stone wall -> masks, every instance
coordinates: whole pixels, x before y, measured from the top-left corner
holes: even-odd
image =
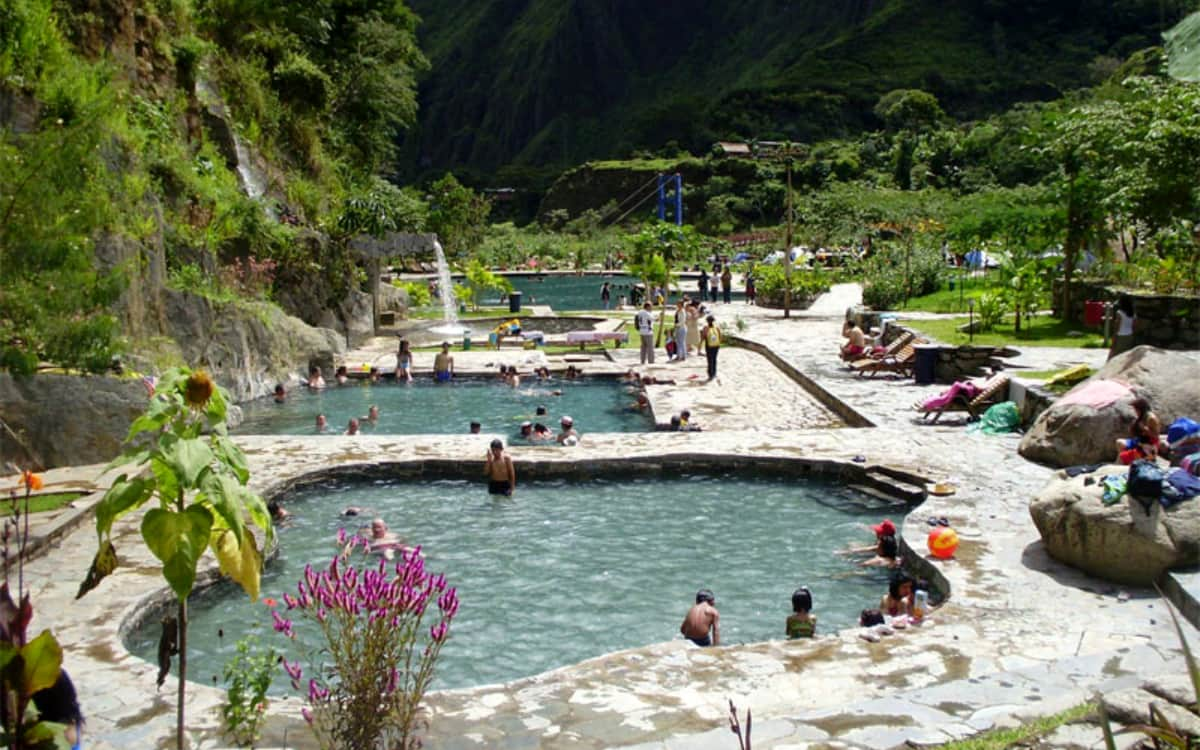
[[[1071,294],[1071,304],[1067,319],[1083,325],[1085,302],[1091,301],[1115,302],[1122,293],[1130,293],[1134,303],[1134,310],[1139,322],[1135,335],[1134,345],[1151,345],[1168,349],[1200,349],[1200,296],[1161,295],[1138,293],[1094,282],[1073,282]],[[1055,300],[1061,300],[1062,285],[1059,281],[1055,286]]]
[[[147,391],[139,380],[97,376],[75,376],[47,374],[16,378],[6,373],[0,374],[0,461],[41,470],[66,465],[106,462],[118,454],[131,422],[144,409],[148,399]]]

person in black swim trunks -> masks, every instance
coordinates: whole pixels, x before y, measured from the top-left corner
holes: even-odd
[[[719,614],[715,606],[715,597],[712,591],[705,588],[696,593],[695,605],[690,608],[681,626],[680,631],[684,636],[699,647],[720,646],[719,619]]]
[[[516,481],[515,470],[510,456],[505,452],[503,442],[499,439],[495,439],[491,442],[485,465],[485,474],[488,479],[488,490],[490,494],[512,496],[515,489]]]

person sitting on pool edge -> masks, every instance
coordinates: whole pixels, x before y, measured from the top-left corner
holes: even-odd
[[[696,593],[695,603],[684,618],[680,631],[683,636],[698,646],[703,647],[720,646],[719,619],[719,613],[715,606],[715,597],[712,591],[707,589],[702,589]]]
[[[913,580],[906,574],[898,571],[889,581],[888,593],[881,598],[880,611],[884,614],[892,617],[911,614],[913,595]]]
[[[702,431],[702,428],[692,420],[692,415],[689,409],[683,409],[680,414],[681,423],[680,428],[681,431]]]
[[[435,356],[434,367],[434,377],[437,382],[447,382],[451,380],[454,374],[454,358],[449,354],[450,346],[449,342],[444,342],[441,346],[442,351]]]
[[[503,442],[499,439],[494,439],[491,443],[486,459],[484,470],[485,475],[488,479],[488,494],[511,496],[515,490],[516,481],[515,470],[511,458],[504,450]]]
[[[573,418],[564,414],[560,422],[562,430],[557,437],[557,442],[562,445],[567,446],[575,446],[578,442],[579,436],[573,425]]]
[[[813,604],[810,589],[802,586],[792,593],[792,600],[793,614],[786,619],[786,634],[789,639],[804,638],[814,638],[817,620],[816,616],[811,614]]]

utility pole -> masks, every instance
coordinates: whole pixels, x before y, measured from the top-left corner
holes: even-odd
[[[789,147],[786,163],[786,184],[787,188],[786,205],[787,216],[786,227],[786,236],[784,256],[785,270],[784,310],[784,319],[790,318],[791,290],[792,262],[790,255],[793,242],[792,170],[793,162]]]

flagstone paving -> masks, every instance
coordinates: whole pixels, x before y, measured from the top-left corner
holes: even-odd
[[[1049,560],[1028,515],[1027,500],[1052,474],[1016,455],[1016,437],[969,434],[961,424],[917,425],[911,404],[939,388],[853,376],[836,359],[841,317],[855,290],[838,287],[827,301],[791,320],[740,304],[714,306],[719,318],[742,317],[742,329],[728,332],[766,347],[878,426],[822,430],[789,415],[814,399],[761,355],[731,346],[721,353],[720,378],[708,384],[686,376],[703,370],[703,358],[652,369],[675,374],[679,385],[650,388],[657,420],[689,405],[706,432],[588,435],[573,449],[516,446],[518,470],[569,464],[583,474],[610,469],[621,461],[698,461],[713,455],[729,461],[806,460],[851,477],[878,464],[956,485],[954,496],[929,498],[901,524],[908,558],[924,573],[949,588],[951,598],[922,625],[868,643],[855,631],[829,633],[809,642],[770,641],[703,650],[672,638],[509,683],[431,694],[428,747],[728,748],[736,743],[727,726],[728,701],[754,712],[754,745],[761,748],[842,747],[889,748],[901,743],[932,744],[1076,705],[1095,691],[1129,687],[1144,678],[1183,669],[1165,606],[1152,591],[1117,588]],[[123,567],[80,601],[73,598],[97,544],[90,521],[63,536],[26,567],[36,611],[33,629],[52,628],[62,643],[88,719],[89,748],[167,747],[174,731],[174,681],[154,689],[155,667],[126,653],[120,635],[150,603],[165,597],[156,562],[146,553],[134,518],[118,522],[115,540]],[[452,464],[477,455],[492,436],[454,436],[424,442],[407,436],[243,437],[258,491],[277,492],[318,471],[387,471],[386,465]],[[195,748],[223,747],[214,710],[222,696],[210,686],[194,685],[189,692],[189,735]],[[275,704],[262,747],[312,747],[294,700]],[[963,539],[955,559],[937,562],[923,557],[927,517],[946,516]],[[1088,350],[1030,350],[1014,363],[1066,364],[1104,357]],[[102,487],[101,466],[49,471],[46,480],[61,486]],[[637,350],[616,350],[605,367],[621,372]],[[721,564],[716,550],[707,564]]]

